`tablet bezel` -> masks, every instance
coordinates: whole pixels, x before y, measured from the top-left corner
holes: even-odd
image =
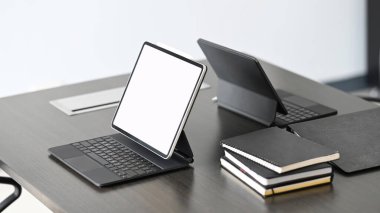
[[[186,122],[189,114],[194,103],[196,97],[199,91],[206,72],[207,68],[206,66],[199,63],[193,61],[175,53],[163,48],[153,44],[149,42],[144,42],[137,59],[124,90],[123,94],[116,111],[115,111],[113,119],[111,124],[113,129],[114,129],[130,139],[146,148],[161,157],[167,159],[171,157],[173,153],[179,138]],[[145,46],[149,46],[170,55],[193,65],[201,69],[200,74],[194,88],[179,125],[177,128],[176,134],[171,143],[170,148],[168,153],[163,153],[141,140],[131,134],[120,128],[114,124],[115,119],[119,110],[120,105],[124,98],[125,93],[132,78],[136,67],[138,63]]]

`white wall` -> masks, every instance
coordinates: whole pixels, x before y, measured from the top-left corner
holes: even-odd
[[[67,0],[63,1],[41,0],[1,0],[0,5],[0,78],[0,96],[10,95],[26,91],[37,86],[76,82],[123,73],[130,72],[142,42],[146,40],[163,42],[189,53],[196,58],[204,58],[196,43],[197,38],[202,37],[243,51],[319,81],[335,80],[365,73],[365,1],[351,0],[290,0],[286,1],[266,0],[210,0],[206,1],[196,0],[179,1],[153,0],[128,1],[124,0]]]

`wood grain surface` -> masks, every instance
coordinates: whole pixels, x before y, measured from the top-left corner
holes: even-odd
[[[97,188],[49,156],[48,148],[55,146],[114,133],[110,126],[115,108],[108,109],[72,116],[68,116],[49,104],[50,100],[123,86],[127,82],[128,75],[118,76],[15,96],[0,99],[0,156],[2,168],[24,187],[55,212],[61,212],[187,212],[356,212],[380,212],[380,171],[376,169],[358,174],[347,176],[337,171],[333,184],[308,189],[263,199],[252,190],[227,172],[221,169],[219,159],[222,153],[219,144],[221,139],[264,128],[260,124],[220,108],[210,99],[216,95],[216,77],[210,66],[205,81],[210,84],[212,88],[200,91],[185,128],[194,156],[195,161],[191,168],[165,174],[106,188]],[[335,89],[304,78],[300,76],[264,62],[263,66],[276,88],[280,88],[316,101],[337,109],[340,115],[371,108],[376,106]]]

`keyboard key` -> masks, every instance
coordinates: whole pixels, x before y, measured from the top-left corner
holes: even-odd
[[[108,164],[108,162],[94,153],[87,153],[88,157],[89,156],[98,162],[103,165]]]
[[[126,172],[126,174],[127,178],[131,178],[137,175],[137,173],[133,171],[130,170]]]
[[[82,145],[86,147],[91,146],[91,144],[86,141],[82,141],[84,142],[81,142],[81,146]]]
[[[106,137],[97,138],[85,141],[73,143],[72,145],[78,149],[85,153],[91,158],[103,165],[111,171],[123,178],[131,178],[137,175],[142,175],[155,172],[159,170],[159,168],[124,145],[116,141],[110,137],[106,136]]]
[[[142,175],[146,173],[145,171],[139,169],[135,171],[138,175]]]
[[[95,140],[91,139],[92,140],[88,140],[88,143],[92,144],[96,144],[97,142]]]
[[[308,119],[318,115],[318,114],[306,108],[301,107],[291,103],[284,101],[285,106],[289,114],[285,115],[278,113],[276,115],[277,118],[282,124],[291,123]]]

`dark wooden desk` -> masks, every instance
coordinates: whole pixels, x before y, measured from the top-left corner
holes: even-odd
[[[212,88],[200,92],[185,129],[195,156],[195,161],[192,168],[103,189],[96,188],[68,169],[48,156],[48,148],[59,145],[113,133],[110,124],[115,108],[109,109],[69,117],[48,103],[51,100],[121,86],[126,83],[127,76],[119,76],[72,85],[0,99],[0,117],[1,121],[0,136],[0,158],[3,162],[2,168],[52,210],[61,212],[273,212],[380,212],[380,170],[374,170],[348,177],[337,173],[333,184],[276,196],[266,199],[261,198],[252,190],[240,182],[234,177],[220,168],[219,159],[221,155],[219,144],[220,139],[237,135],[262,128],[259,124],[217,107],[210,99],[216,94],[216,79],[214,72],[210,69],[205,80]],[[338,109],[340,114],[363,110],[376,106],[332,88],[315,82],[266,63],[263,63],[264,68],[277,88],[281,88]]]

